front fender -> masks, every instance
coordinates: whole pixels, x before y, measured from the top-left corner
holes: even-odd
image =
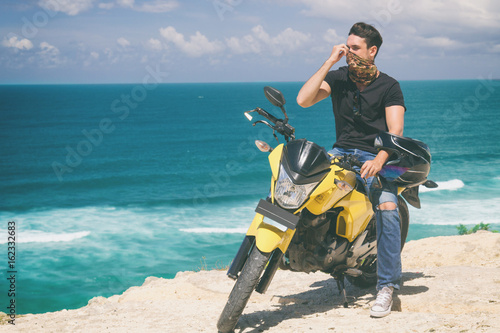
[[[295,230],[289,229],[282,231],[275,227],[264,222],[263,221],[263,215],[257,213],[255,216],[253,221],[247,232],[247,236],[254,236],[257,248],[261,251],[265,253],[269,253],[273,251],[278,248],[284,253],[285,253],[293,237]]]

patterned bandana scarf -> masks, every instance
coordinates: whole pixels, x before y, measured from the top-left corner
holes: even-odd
[[[364,85],[368,85],[376,79],[378,71],[373,61],[359,57],[359,56],[349,51],[346,57],[346,61],[349,66],[348,68],[349,74],[350,79],[354,82],[356,82]]]

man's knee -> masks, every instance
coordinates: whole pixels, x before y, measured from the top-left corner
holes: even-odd
[[[378,205],[378,209],[381,210],[395,210],[397,207],[395,203],[393,202],[385,202]]]

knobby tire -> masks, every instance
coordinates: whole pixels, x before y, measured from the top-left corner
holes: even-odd
[[[225,333],[233,331],[252,293],[255,289],[261,277],[270,256],[270,253],[262,253],[255,245],[245,264],[229,296],[229,298],[224,309],[219,318],[217,325],[219,332]]]

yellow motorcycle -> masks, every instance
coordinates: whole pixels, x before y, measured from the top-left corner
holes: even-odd
[[[269,160],[272,173],[270,194],[258,203],[255,216],[229,269],[227,275],[236,281],[217,325],[219,332],[232,332],[253,291],[264,294],[278,268],[307,273],[321,271],[331,275],[336,279],[338,288],[343,297],[344,308],[348,306],[344,283],[345,277],[354,285],[362,287],[374,286],[377,280],[376,267],[377,257],[376,234],[376,222],[365,184],[359,174],[360,162],[352,155],[330,156],[324,148],[305,139],[295,139],[295,130],[288,122],[288,117],[284,108],[285,100],[281,92],[271,87],[264,87],[264,94],[270,102],[281,109],[285,118],[280,120],[260,107],[244,113],[251,122],[253,111],[268,120],[257,120],[253,125],[261,123],[271,128],[276,139],[276,132],[284,137],[287,144],[280,144],[273,149],[267,143],[257,140],[256,145],[262,152],[269,152]],[[375,141],[375,147],[391,152],[391,157],[379,175],[390,181],[398,182],[399,189],[398,204],[400,219],[402,249],[406,240],[409,223],[409,213],[405,200],[419,209],[418,186],[437,187],[436,183],[427,179],[430,170],[431,156],[429,149],[423,142],[382,132]],[[374,186],[380,185],[380,178],[376,178]]]

